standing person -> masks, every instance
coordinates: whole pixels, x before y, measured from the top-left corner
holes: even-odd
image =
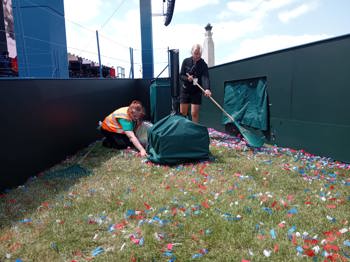
[[[116,110],[109,115],[105,118],[101,125],[101,131],[105,138],[102,144],[107,147],[111,147],[119,149],[124,149],[130,146],[135,146],[135,148],[139,150],[139,153],[141,157],[147,156],[146,151],[136,136],[134,132],[138,125],[142,124],[142,119],[145,115],[145,111],[140,101],[134,100],[129,106],[120,108]]]
[[[192,56],[188,58],[184,59],[181,67],[180,76],[182,83],[180,94],[180,113],[187,117],[189,109],[189,105],[191,105],[191,111],[192,121],[198,123],[199,121],[199,111],[201,103],[202,96],[202,92],[199,87],[195,85],[194,80],[205,89],[205,96],[211,96],[209,76],[208,67],[205,61],[201,58],[202,52],[202,48],[200,44],[196,44],[192,46],[191,52]]]

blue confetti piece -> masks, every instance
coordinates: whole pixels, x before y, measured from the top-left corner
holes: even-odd
[[[276,239],[276,234],[274,229],[271,229],[270,231],[270,235],[272,239]]]
[[[165,251],[164,253],[163,251],[163,255],[168,257],[172,257],[173,255],[172,251]]]
[[[294,231],[295,233],[296,227],[294,224],[288,231],[287,235],[290,240],[292,239],[292,235]]]
[[[21,223],[31,223],[32,221],[32,219],[24,219],[19,221]]]
[[[94,256],[94,257],[99,255],[104,252],[104,249],[102,247],[98,247],[91,252],[92,256]]]
[[[273,212],[271,208],[265,207],[261,208],[264,209],[262,210],[270,214],[271,216]]]
[[[298,253],[302,254],[304,250],[303,249],[301,246],[297,246],[296,249]]]
[[[260,227],[260,225],[258,224],[255,225],[255,230],[258,231],[259,231]]]
[[[343,244],[345,245],[343,246],[347,246],[350,247],[350,241],[349,240],[345,240]]]
[[[199,258],[203,256],[203,254],[197,253],[193,255],[192,258],[193,259]]]
[[[289,214],[297,214],[298,212],[297,208],[293,208],[289,210],[288,213]]]

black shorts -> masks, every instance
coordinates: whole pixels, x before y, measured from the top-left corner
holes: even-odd
[[[192,104],[201,105],[202,95],[200,92],[193,93],[189,93],[181,92],[180,97],[180,104]]]

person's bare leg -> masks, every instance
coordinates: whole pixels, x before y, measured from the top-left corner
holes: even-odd
[[[191,111],[192,121],[196,123],[200,122],[199,121],[199,113],[200,105],[192,104],[191,105]]]
[[[180,113],[185,116],[189,115],[188,114],[189,104],[180,104]]]

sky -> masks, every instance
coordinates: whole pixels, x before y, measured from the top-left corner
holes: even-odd
[[[152,8],[152,23],[154,58],[154,76],[167,77],[168,49],[179,49],[180,65],[184,58],[189,57],[192,45],[198,43],[203,45],[205,37],[205,27],[209,22],[212,26],[215,57],[215,65],[222,64],[270,52],[330,38],[350,33],[350,0],[176,0],[172,21],[169,26],[164,26],[163,5],[163,0],[151,0]],[[140,19],[139,0],[64,0],[67,44],[68,52],[98,62],[96,31],[98,31],[102,65],[124,67],[128,78],[130,67],[130,46],[134,51],[135,77],[142,77]]]

